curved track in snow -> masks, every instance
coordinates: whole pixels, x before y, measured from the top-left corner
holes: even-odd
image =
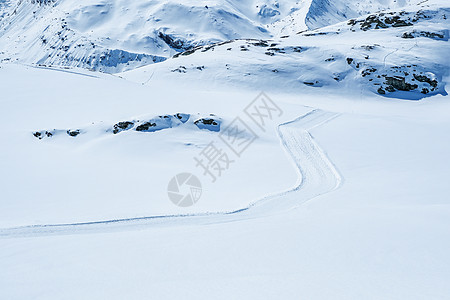
[[[342,180],[337,170],[308,131],[337,117],[339,114],[318,110],[314,110],[292,121],[278,125],[278,132],[283,145],[293,160],[299,172],[300,178],[299,183],[290,190],[266,197],[244,208],[238,210],[227,212],[156,216],[100,221],[66,224],[35,225],[0,229],[0,238],[33,237],[53,235],[112,232],[143,229],[149,227],[187,225],[193,225],[212,224],[257,218],[280,213],[290,210],[315,197],[333,191],[340,186]]]

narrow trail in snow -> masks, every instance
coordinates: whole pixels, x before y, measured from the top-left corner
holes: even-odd
[[[66,224],[35,225],[0,229],[0,238],[34,237],[54,235],[60,235],[94,233],[102,233],[143,229],[151,227],[213,224],[258,218],[288,211],[313,198],[335,190],[340,186],[342,179],[337,170],[308,131],[314,128],[324,124],[339,116],[339,114],[318,110],[314,110],[294,120],[278,125],[278,131],[282,144],[293,160],[298,169],[301,180],[294,188],[259,200],[242,209],[226,212],[155,216],[101,221]]]

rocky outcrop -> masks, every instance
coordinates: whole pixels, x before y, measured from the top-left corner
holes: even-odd
[[[418,31],[414,31],[416,30],[409,32],[407,32],[403,33],[401,37],[405,39],[411,39],[419,37],[425,37],[433,39],[442,40],[448,40],[448,37],[446,37],[446,33],[444,32],[440,33],[440,32]]]
[[[134,126],[134,122],[127,121],[123,121],[118,123],[113,126],[113,133],[116,134],[122,131],[128,130],[132,128]]]
[[[212,114],[206,117],[201,117],[194,120],[196,121],[191,121],[191,115],[186,113],[177,113],[173,115],[163,115],[145,120],[120,121],[116,123],[109,129],[105,131],[99,127],[96,128],[95,126],[87,128],[71,130],[56,130],[58,129],[50,130],[36,131],[32,133],[34,137],[40,140],[57,136],[62,136],[67,135],[71,137],[76,137],[81,134],[87,134],[92,131],[102,130],[106,133],[111,133],[116,135],[122,132],[131,130],[136,132],[145,133],[149,133],[172,128],[186,124],[189,120],[188,128],[196,127],[197,128],[216,132],[220,131],[221,119]]]
[[[398,12],[381,12],[376,14],[372,14],[364,18],[360,19],[350,19],[347,24],[351,26],[354,31],[357,27],[361,30],[365,31],[373,29],[384,29],[392,27],[402,27],[411,26],[415,23],[422,19],[429,18],[432,13],[430,12],[419,11],[415,13],[409,12],[402,11]]]
[[[82,132],[78,129],[74,130],[67,130],[67,134],[72,137],[76,137]]]
[[[410,91],[415,89],[419,86],[416,84],[411,84],[407,82],[406,81],[405,77],[398,76],[392,77],[387,76],[385,77],[386,81],[386,86],[387,84],[386,90],[390,92],[393,92],[397,90],[404,91]]]
[[[219,132],[221,123],[220,119],[214,117],[214,115],[211,115],[211,117],[198,119],[193,123],[200,129],[205,129],[210,131]]]

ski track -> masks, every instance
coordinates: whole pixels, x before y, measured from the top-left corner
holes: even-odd
[[[294,209],[306,201],[337,189],[342,184],[342,178],[336,168],[328,158],[326,154],[315,141],[309,130],[326,123],[339,116],[339,114],[316,109],[294,120],[278,125],[278,131],[282,144],[292,158],[299,173],[299,181],[294,188],[259,200],[242,209],[226,212],[155,216],[119,219],[115,220],[98,221],[67,224],[34,225],[0,229],[0,238],[36,237],[54,235],[63,235],[93,233],[102,233],[144,229],[149,227],[187,225],[201,225],[223,223],[264,217],[281,213]]]

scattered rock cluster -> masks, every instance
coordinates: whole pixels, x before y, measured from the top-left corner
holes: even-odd
[[[296,46],[291,46],[281,40],[241,39],[239,40],[231,40],[206,46],[200,46],[178,54],[174,58],[183,55],[190,55],[196,52],[214,51],[218,46],[227,45],[223,50],[232,50],[245,52],[254,55],[256,51],[258,55],[262,54],[268,56],[268,63],[271,73],[284,73],[283,67],[278,68],[276,59],[269,61],[270,57],[300,53],[299,58],[307,52],[311,53],[311,57],[319,57],[326,62],[341,69],[331,73],[328,78],[320,66],[317,71],[322,71],[322,75],[309,78],[307,74],[300,74],[297,81],[311,87],[318,87],[335,82],[340,82],[345,79],[351,70],[345,68],[344,64],[354,69],[369,85],[373,92],[384,95],[398,91],[411,92],[416,97],[421,98],[425,95],[432,95],[441,92],[445,93],[443,86],[440,82],[440,72],[437,68],[414,65],[400,65],[387,68],[385,60],[388,55],[385,47],[379,44],[365,44],[353,47],[355,54],[351,57],[347,57],[337,51],[330,51],[329,56],[324,58],[311,48]],[[364,31],[391,28],[407,28],[407,31],[400,29],[396,31],[397,37],[407,39],[423,37],[441,40],[448,40],[448,32],[444,30],[436,31],[412,30],[412,26],[420,21],[438,18],[446,19],[445,12],[437,10],[420,10],[413,12],[402,11],[394,12],[380,12],[348,21],[347,25],[341,24],[318,30],[301,32],[296,34],[307,37],[334,34],[339,34],[345,31],[353,32],[359,30]],[[172,72],[185,73],[195,69],[195,65],[189,67],[181,66],[172,70]],[[386,54],[383,63],[379,59],[384,51]],[[286,72],[296,72],[288,67]],[[226,68],[230,70],[230,64],[225,64]],[[196,68],[203,71],[204,66]],[[304,60],[299,60],[301,65]]]
[[[165,115],[159,116],[146,120],[142,120],[122,121],[115,124],[105,132],[111,132],[114,134],[118,134],[125,131],[132,130],[139,132],[153,132],[176,127],[186,123],[191,119],[191,115],[184,113],[179,113],[172,115]],[[212,114],[207,117],[202,117],[194,119],[192,122],[198,129],[207,130],[219,133],[221,124],[221,119]],[[64,133],[71,137],[76,137],[81,134],[90,131],[78,129],[72,130],[57,130],[55,129],[50,131],[46,130],[33,132],[33,136],[41,140],[44,138],[50,138],[56,135]]]
[[[393,27],[401,27],[410,26],[421,19],[429,18],[429,15],[423,11],[419,11],[414,13],[402,11],[400,12],[390,12],[386,13],[382,12],[376,14],[372,14],[364,18],[360,19],[351,19],[348,21],[348,25],[352,26],[352,30],[355,30],[355,27],[359,26],[359,29],[365,31],[373,29],[383,29]]]
[[[122,131],[124,131],[130,129],[134,126],[134,122],[126,121],[122,122],[120,122],[114,125],[113,128],[113,133],[116,134]]]
[[[45,138],[50,138],[56,135],[60,134],[64,134],[64,133],[71,137],[75,137],[82,133],[82,132],[80,129],[72,130],[71,129],[67,130],[59,130],[53,129],[55,130],[46,130],[33,132],[33,136],[41,140]]]
[[[441,33],[424,31],[415,31],[415,30],[411,32],[405,32],[401,37],[405,39],[411,39],[419,37],[425,37],[433,39],[444,40],[449,40],[446,37],[445,33]]]
[[[52,137],[53,135],[54,134],[48,131],[41,131],[39,132],[34,132],[33,135],[37,138],[41,140],[42,139],[45,137]]]
[[[374,66],[366,61],[357,61],[356,59],[348,57],[346,58],[347,64],[359,72],[360,75],[375,87],[378,94],[385,95],[388,93],[399,91],[416,91],[422,93],[422,94],[437,93],[439,89],[439,83],[436,74],[417,65],[411,65],[395,66],[388,68],[380,66]]]
[[[45,5],[49,5],[55,2],[55,0],[31,0],[31,3],[34,4]]]
[[[378,75],[379,80],[375,80],[374,85],[378,86],[377,92],[383,95],[388,92],[403,91],[418,91],[423,94],[429,94],[427,93],[437,92],[439,85],[435,73],[420,71],[417,65],[408,65],[406,66],[401,66],[393,67]]]
[[[210,50],[213,51],[217,47],[232,43],[239,42],[244,42],[244,44],[239,43],[237,47],[240,51],[249,51],[249,48],[253,46],[258,47],[262,47],[267,48],[265,54],[273,57],[277,53],[283,54],[295,52],[298,53],[303,52],[304,48],[297,46],[277,47],[279,44],[269,40],[265,40],[247,39],[239,40],[235,39],[206,46],[198,46],[183,52],[175,54],[173,58],[190,55],[198,51],[205,52]],[[185,73],[183,69],[179,68],[171,71],[178,72]],[[226,49],[228,50],[232,50],[232,46]]]

